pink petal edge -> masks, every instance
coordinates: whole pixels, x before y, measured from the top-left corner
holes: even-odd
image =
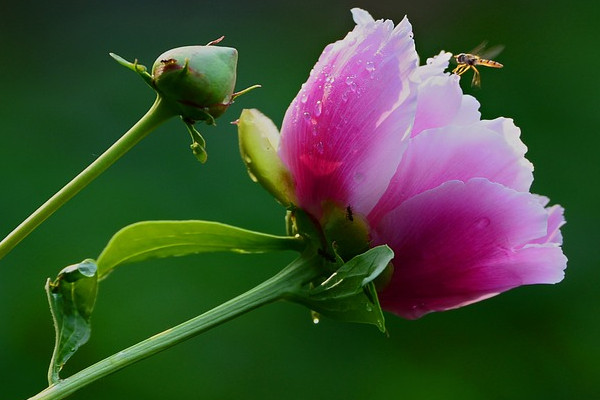
[[[460,307],[495,295],[520,285],[558,282],[563,279],[566,259],[557,243],[538,244],[535,240],[548,235],[548,213],[533,195],[516,191],[478,177],[467,182],[451,181],[409,199],[384,217],[380,225],[375,228],[375,245],[386,242],[394,251],[394,273],[391,281],[379,298],[384,308],[409,319],[418,318],[427,313]]]

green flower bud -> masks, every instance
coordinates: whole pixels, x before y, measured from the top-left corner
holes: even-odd
[[[185,124],[192,139],[191,150],[195,157],[203,164],[207,159],[206,142],[200,133],[193,125],[199,120],[215,126],[215,119],[222,115],[236,98],[260,86],[254,85],[237,92],[233,92],[236,79],[237,57],[237,50],[233,48],[213,46],[221,41],[223,37],[209,43],[205,46],[190,46],[171,49],[162,54],[155,62],[152,68],[152,74],[148,73],[146,67],[138,63],[137,59],[132,63],[113,53],[109,53],[118,63],[135,72],[150,86],[159,94],[160,104],[166,106],[171,113],[180,116]]]
[[[171,103],[185,119],[192,121],[204,121],[209,124],[214,124],[214,120],[223,114],[232,102],[235,96],[234,92],[238,54],[236,49],[227,47],[213,46],[223,38],[211,42],[205,46],[189,46],[172,49],[165,52],[153,63],[152,74],[153,85],[163,98]]]
[[[284,165],[277,152],[279,145],[279,131],[273,122],[258,110],[252,109],[244,109],[237,123],[238,128],[240,151],[242,158],[245,163],[252,180],[259,183],[268,191],[282,204],[286,207],[296,203],[293,180],[289,171]]]

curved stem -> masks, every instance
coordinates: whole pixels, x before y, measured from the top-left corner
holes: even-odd
[[[99,157],[54,195],[35,211],[0,242],[0,259],[10,252],[13,248],[39,225],[115,162],[154,129],[171,117],[177,115],[167,105],[162,102],[159,95],[147,113],[128,131],[116,142]]]
[[[245,293],[203,314],[134,345],[111,356],[73,375],[50,386],[29,400],[51,400],[60,399],[101,378],[197,335],[263,305],[285,298],[296,292],[299,287],[323,273],[314,265],[318,265],[313,257],[300,257],[274,276],[266,281]]]

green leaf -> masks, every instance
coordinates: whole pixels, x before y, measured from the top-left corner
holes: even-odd
[[[59,379],[59,372],[71,356],[84,344],[88,341],[91,331],[90,320],[97,294],[97,267],[93,260],[85,260],[80,263],[66,267],[58,275],[54,281],[48,279],[45,287],[55,328],[56,335],[55,346],[48,374],[48,379],[50,384],[56,383]]]
[[[130,225],[122,229],[113,236],[98,258],[97,262],[99,277],[103,277],[115,267],[122,264],[157,258],[187,255],[208,252],[214,252],[261,253],[280,250],[292,250],[301,251],[305,248],[304,241],[301,237],[277,236],[255,232],[215,222],[201,221],[147,221]]]
[[[374,324],[384,333],[385,327],[384,317],[378,301],[377,294],[372,281],[384,271],[393,257],[393,252],[388,246],[377,246],[351,259],[319,285],[308,289],[292,300],[302,303],[318,313],[337,320]]]

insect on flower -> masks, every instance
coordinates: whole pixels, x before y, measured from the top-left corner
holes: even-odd
[[[453,57],[458,65],[452,72],[453,73],[460,76],[470,69],[472,69],[474,73],[472,81],[472,87],[480,87],[481,83],[480,74],[476,66],[483,66],[495,68],[502,68],[503,64],[490,59],[496,56],[503,50],[503,46],[499,45],[484,51],[487,42],[483,42],[469,53],[461,53]]]

